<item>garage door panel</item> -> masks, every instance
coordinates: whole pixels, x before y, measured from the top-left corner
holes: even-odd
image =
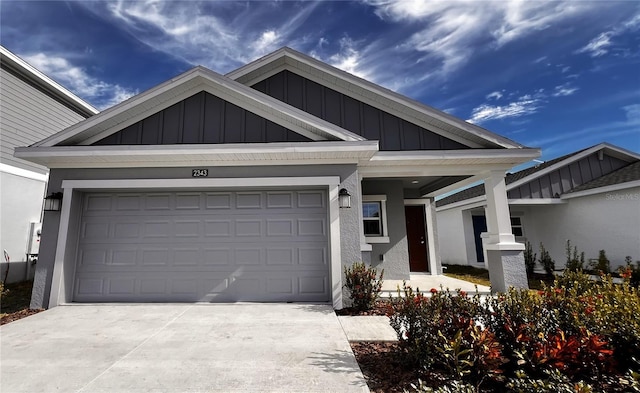
[[[289,191],[144,193],[109,193],[85,195],[77,257],[75,301],[326,301],[330,300],[326,192],[321,190]]]

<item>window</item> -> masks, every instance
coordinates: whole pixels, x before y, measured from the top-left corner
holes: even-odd
[[[388,243],[389,241],[387,228],[386,211],[386,195],[364,195],[362,205],[362,213],[364,232],[367,243]]]
[[[523,229],[521,217],[515,216],[517,217],[512,217],[510,218],[511,222],[512,232],[515,237],[522,237],[524,236],[523,231]]]

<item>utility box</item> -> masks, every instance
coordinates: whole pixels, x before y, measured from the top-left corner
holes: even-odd
[[[27,254],[29,259],[36,258],[39,253],[40,239],[41,237],[42,223],[38,222],[31,222],[30,227],[27,248]]]

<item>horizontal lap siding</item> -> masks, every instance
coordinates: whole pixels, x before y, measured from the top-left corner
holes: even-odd
[[[508,197],[513,199],[554,198],[556,194],[561,195],[576,187],[619,169],[628,164],[627,162],[611,156],[604,154],[602,161],[598,157],[597,152],[590,155],[570,164],[532,180],[508,192]]]
[[[393,115],[293,73],[289,71],[283,71],[252,86],[253,88],[359,135],[371,140],[379,140],[381,150],[397,151],[404,150],[439,150],[464,149],[468,147]]]
[[[2,88],[0,90],[0,115],[1,131],[0,142],[1,148],[0,161],[7,164],[35,170],[44,171],[43,167],[13,157],[14,148],[27,146],[46,138],[84,119],[85,118],[7,71],[3,68],[0,72]]]
[[[141,145],[219,143],[244,143],[309,141],[309,139],[244,109],[205,92],[201,92],[182,101],[95,143],[95,145]]]

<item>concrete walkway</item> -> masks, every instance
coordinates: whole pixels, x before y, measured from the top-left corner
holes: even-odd
[[[368,392],[367,386],[336,315],[330,305],[282,304],[150,304],[142,305],[121,304],[117,305],[81,305],[61,306],[0,327],[1,364],[0,369],[0,392],[293,392]]]
[[[415,291],[418,287],[422,293],[428,293],[433,288],[439,290],[447,288],[452,291],[459,289],[465,291],[470,295],[476,294],[476,286],[479,293],[485,295],[490,293],[490,287],[482,285],[477,285],[470,282],[442,275],[416,274],[412,274],[410,280],[406,280],[407,285],[412,287]],[[397,296],[397,287],[402,288],[403,280],[392,280],[384,279],[382,289],[382,298],[388,298],[389,295],[393,296]]]

